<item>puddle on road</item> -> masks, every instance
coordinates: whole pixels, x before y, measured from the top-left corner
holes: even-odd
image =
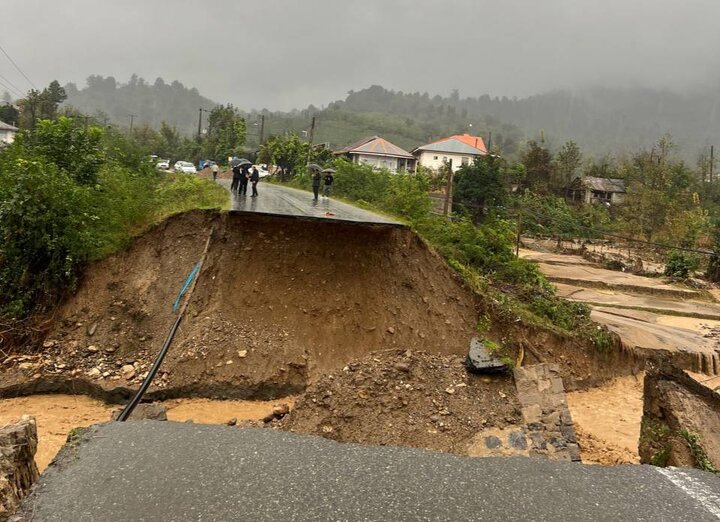
[[[0,400],[0,426],[14,422],[25,414],[34,416],[37,423],[39,441],[36,462],[41,472],[46,468],[66,441],[67,435],[72,429],[108,421],[112,412],[119,405],[109,405],[101,401],[80,395],[34,395],[32,396]],[[287,403],[292,406],[293,398],[286,398],[273,401],[261,401],[215,400],[199,399],[175,399],[162,402],[168,409],[168,420],[183,422],[191,418],[195,423],[210,424],[225,424],[231,417],[240,420],[258,420],[272,411],[273,404]]]

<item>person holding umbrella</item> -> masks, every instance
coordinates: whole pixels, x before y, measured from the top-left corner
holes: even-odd
[[[320,173],[324,174],[324,184],[323,195],[325,198],[329,198],[331,192],[331,188],[334,181],[334,176],[335,170],[331,168],[326,168]]]
[[[248,183],[250,176],[249,169],[250,171],[251,163],[246,160],[248,162],[241,165],[241,174],[239,187],[238,194],[247,195],[247,191]]]
[[[312,173],[312,188],[314,196],[314,201],[316,202],[318,201],[319,193],[321,182],[321,167],[316,164],[311,164],[307,167]]]

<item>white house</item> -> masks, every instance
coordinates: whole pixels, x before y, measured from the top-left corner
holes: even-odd
[[[436,170],[443,166],[444,163],[449,163],[454,173],[463,166],[471,164],[476,157],[487,155],[488,153],[482,137],[465,134],[448,137],[417,148],[412,151],[418,162],[422,166]]]
[[[414,170],[415,158],[412,154],[378,136],[372,136],[363,139],[335,152],[334,154],[347,157],[354,163],[370,165],[375,168],[384,168],[394,173],[405,171],[408,172]]]
[[[16,134],[19,129],[0,120],[0,144],[9,144],[13,142]]]

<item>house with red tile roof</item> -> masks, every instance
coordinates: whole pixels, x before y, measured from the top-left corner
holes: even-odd
[[[356,142],[342,149],[334,152],[335,155],[347,157],[354,163],[369,165],[375,168],[385,168],[394,173],[401,172],[409,172],[414,170],[415,162],[415,157],[410,153],[382,138],[377,136],[370,136]]]
[[[487,155],[488,152],[482,137],[464,134],[447,137],[416,148],[412,152],[420,165],[436,170],[443,166],[444,163],[449,163],[454,173],[463,166],[471,164],[476,157]]]

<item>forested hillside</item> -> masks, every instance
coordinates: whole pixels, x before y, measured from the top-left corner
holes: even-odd
[[[134,115],[134,125],[141,126],[146,124],[154,128],[158,129],[163,121],[184,134],[190,134],[197,131],[198,113],[199,108],[212,109],[217,103],[200,95],[196,88],[188,88],[179,82],[166,83],[162,78],[158,78],[151,84],[134,75],[125,83],[120,83],[113,76],[105,77],[94,75],[87,78],[86,87],[80,88],[71,83],[64,86],[67,97],[65,105],[74,107],[86,114],[95,116],[101,122],[107,117],[107,122],[128,127],[130,123],[130,115]]]
[[[247,145],[256,150],[260,139],[261,115],[265,116],[264,138],[293,131],[301,135],[309,133],[312,116],[316,117],[314,141],[330,143],[332,147],[344,146],[367,135],[380,135],[409,150],[421,144],[447,135],[467,132],[481,135],[496,149],[511,157],[516,155],[528,139],[544,140],[551,149],[558,149],[566,140],[574,140],[586,151],[598,157],[608,154],[620,154],[649,146],[664,134],[672,134],[682,157],[691,162],[720,136],[720,90],[707,89],[684,95],[648,89],[587,89],[575,92],[559,91],[523,98],[491,97],[487,95],[462,98],[457,90],[446,97],[417,92],[409,93],[394,91],[376,85],[359,91],[351,91],[345,99],[332,102],[325,108],[310,107],[289,112],[256,111],[243,113],[247,120]],[[157,129],[163,121],[187,136],[197,132],[198,108],[212,109],[216,103],[200,95],[196,88],[187,88],[177,81],[168,84],[159,78],[151,85],[134,74],[126,84],[120,84],[113,77],[91,76],[82,90],[69,83],[65,88],[68,98],[66,103],[88,114],[107,115],[109,122],[127,127],[133,113],[136,125],[146,124]]]

